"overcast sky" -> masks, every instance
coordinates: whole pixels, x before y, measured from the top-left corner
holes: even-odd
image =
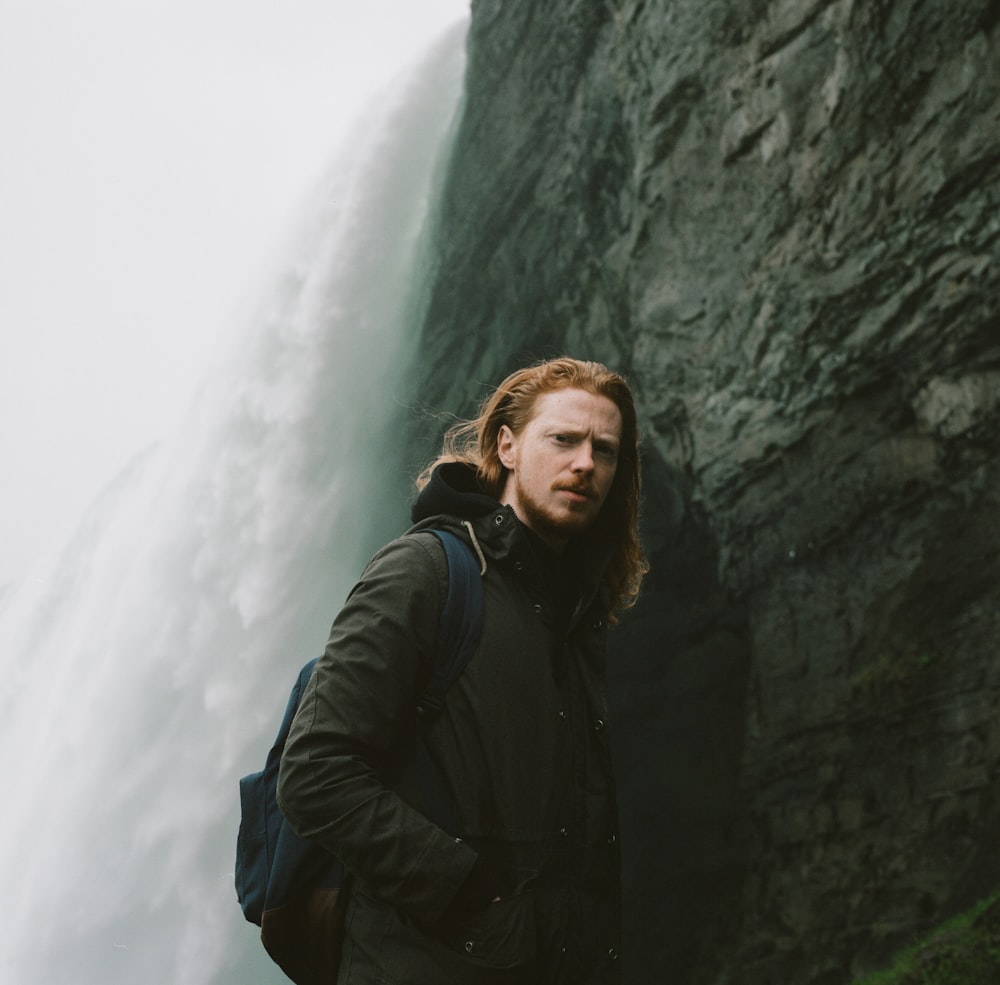
[[[214,345],[250,301],[325,167],[368,102],[450,25],[468,16],[467,0],[0,0],[0,565],[0,585],[26,577],[37,555],[64,539],[96,493],[140,450],[171,432],[192,396]]]

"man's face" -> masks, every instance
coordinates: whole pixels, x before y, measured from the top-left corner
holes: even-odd
[[[554,549],[561,551],[571,538],[594,523],[607,497],[616,473],[622,428],[621,412],[611,399],[576,388],[565,388],[545,393],[536,400],[532,419],[517,435],[504,425],[498,436],[498,453],[501,462],[508,471],[501,497],[503,503],[511,505],[520,519]]]

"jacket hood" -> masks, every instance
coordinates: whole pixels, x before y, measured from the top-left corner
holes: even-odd
[[[495,499],[479,491],[474,467],[463,462],[449,462],[439,466],[434,470],[428,483],[420,493],[411,508],[411,519],[414,524],[434,516],[447,515],[465,519],[471,519],[494,512],[501,507]]]

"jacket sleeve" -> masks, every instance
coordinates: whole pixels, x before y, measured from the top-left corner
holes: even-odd
[[[373,559],[335,620],[325,652],[317,664],[291,728],[281,762],[277,802],[296,833],[316,841],[341,858],[347,868],[383,899],[427,923],[438,920],[474,866],[477,853],[439,828],[382,783],[378,771],[395,741],[413,722],[420,669],[433,653],[447,574],[442,551],[437,558],[423,538],[411,536],[392,542]]]

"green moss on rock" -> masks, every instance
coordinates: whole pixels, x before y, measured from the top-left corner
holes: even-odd
[[[969,911],[954,918],[934,932],[925,940],[901,953],[891,968],[864,978],[855,985],[996,985],[1000,980],[1000,891]]]

